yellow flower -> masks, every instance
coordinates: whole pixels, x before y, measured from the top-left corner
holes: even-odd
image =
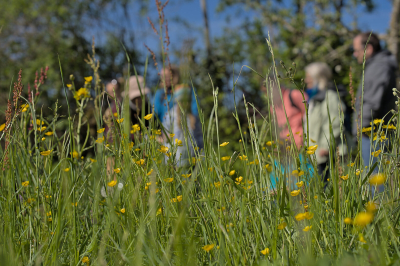
[[[270,252],[269,248],[266,248],[260,252],[264,255],[268,255]]]
[[[381,124],[385,121],[382,119],[374,119],[373,123],[374,125]],[[372,125],[372,122],[369,123]]]
[[[88,98],[90,97],[90,93],[88,89],[84,88],[81,88],[75,93],[74,98],[77,100],[81,100],[83,98]]]
[[[230,159],[230,156],[223,156],[225,157],[221,157],[222,161],[226,161]]]
[[[46,213],[47,216],[51,216],[51,211],[50,211]]]
[[[0,126],[0,132],[4,130],[5,128],[5,123],[1,125]]]
[[[124,118],[121,118],[116,120],[118,124],[119,122],[119,124],[122,123],[124,120]]]
[[[167,153],[169,149],[168,147],[161,145],[160,149],[157,151],[160,151],[162,153]]]
[[[367,243],[362,234],[359,234],[359,241],[365,244]]]
[[[267,146],[273,146],[271,145],[275,142],[271,141],[269,141],[267,142],[266,143]]]
[[[169,183],[173,182],[174,178],[168,178],[164,179],[165,182]]]
[[[343,180],[347,180],[349,178],[349,174],[339,177]]]
[[[157,216],[162,213],[162,208],[159,208],[156,213],[156,217]]]
[[[354,219],[353,224],[361,227],[365,227],[365,226],[373,221],[374,215],[372,213],[366,212],[359,212]]]
[[[182,146],[182,141],[178,139],[175,139],[175,144],[178,146]]]
[[[136,164],[140,165],[144,165],[145,164],[145,160],[143,159],[139,159],[141,160],[136,161]]]
[[[373,157],[378,157],[381,152],[381,150],[377,150],[379,151],[372,152],[371,155],[375,156]]]
[[[145,116],[144,117],[145,120],[150,120],[152,118],[153,114],[152,113]]]
[[[235,174],[235,170],[231,170],[229,173],[230,177],[231,176]]]
[[[386,179],[386,176],[383,174],[377,174],[373,175],[369,180],[369,183],[372,185],[377,186],[382,184],[385,183]]]
[[[281,222],[283,223],[280,223],[277,227],[278,230],[282,230],[287,226],[286,222]]]
[[[52,221],[52,217],[49,217],[48,220],[50,223]]]
[[[362,128],[362,133],[364,133],[371,132],[372,128],[373,127],[364,127],[366,128]]]
[[[356,176],[359,176],[362,171],[361,171],[358,169],[357,168],[355,174],[356,172]]]
[[[69,88],[72,87],[72,84],[67,84],[65,85]]]
[[[300,213],[296,215],[295,218],[297,221],[300,221],[305,219],[306,217],[306,213]]]
[[[99,138],[94,142],[98,143],[102,143],[105,139],[104,135],[102,138]]]
[[[272,166],[271,166],[268,164],[266,164],[265,167],[268,173],[269,171],[269,173],[272,172]]]
[[[214,248],[215,244],[208,244],[210,245],[203,246],[202,249],[207,252],[208,252]]]
[[[221,185],[221,183],[219,182],[214,182],[214,186],[217,188],[219,188]]]
[[[114,113],[113,114],[114,117],[118,117],[118,113],[116,112]]]
[[[352,219],[348,217],[347,216],[344,220],[344,223],[347,224],[352,224]]]
[[[100,128],[102,129],[97,130],[97,133],[103,133],[105,130],[105,128]]]
[[[49,156],[47,155],[51,154],[52,150],[48,150],[46,151],[42,151],[40,154],[44,156]]]
[[[239,184],[240,184],[240,182],[244,179],[242,178],[244,177],[240,176],[234,180],[237,181],[234,183]]]
[[[377,209],[378,207],[376,203],[369,201],[366,205],[366,210],[371,213],[374,213]]]
[[[41,132],[45,130],[47,127],[45,126],[41,126],[36,129]]]
[[[175,198],[171,199],[171,202],[178,202],[182,201],[183,197],[182,199],[182,195],[179,196],[178,196]]]
[[[119,168],[115,168],[117,169],[114,169],[115,174],[116,173],[120,173],[121,169]]]
[[[298,188],[302,187],[304,184],[304,182],[302,181],[298,182],[297,181],[296,185]]]
[[[107,184],[109,187],[114,187],[117,183],[117,181],[115,180],[113,180]]]
[[[316,143],[316,141],[310,138],[310,140],[312,143]]]
[[[309,231],[312,227],[313,226],[307,226],[302,230],[305,232]]]
[[[137,124],[136,124],[132,126],[132,130],[131,133],[133,134],[138,131],[140,131],[140,126]]]
[[[29,181],[24,181],[23,183],[22,181],[22,186],[25,187],[27,187],[29,185]]]
[[[44,137],[40,140],[43,141],[47,138]]]
[[[222,147],[227,146],[229,143],[230,142],[223,142],[223,143],[219,145]]]
[[[96,159],[90,158],[88,159],[93,163],[97,161]]]
[[[318,199],[318,196],[316,195],[315,194],[314,199]]]
[[[93,77],[91,76],[87,76],[89,77],[84,77],[85,81],[85,83],[90,83],[92,81]]]
[[[70,168],[65,168],[64,171],[66,172],[70,171]]]
[[[82,263],[87,263],[88,265],[89,261],[89,258],[86,256],[82,258]]]
[[[20,110],[21,108],[21,112],[26,112],[28,110],[29,106],[29,104],[23,104],[22,106],[21,104]]]
[[[181,176],[185,178],[187,178],[191,176],[191,174],[182,174]]]
[[[294,191],[290,192],[291,196],[295,196],[299,195],[300,191],[301,190],[292,190]]]
[[[54,132],[49,131],[43,134],[47,135],[45,136],[50,136],[54,134]]]
[[[237,157],[241,160],[247,160],[247,156],[245,155],[241,155],[243,156],[239,156]]]
[[[126,208],[123,208],[119,211],[124,214],[126,210],[124,209]]]

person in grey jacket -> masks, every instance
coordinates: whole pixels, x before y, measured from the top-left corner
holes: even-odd
[[[307,92],[309,95],[309,109],[308,116],[310,145],[319,145],[315,153],[319,174],[325,183],[325,185],[329,176],[329,150],[332,144],[331,139],[331,130],[336,144],[339,148],[339,153],[347,153],[340,144],[341,124],[346,110],[346,106],[341,100],[339,96],[340,95],[331,80],[332,78],[332,72],[330,68],[326,63],[320,62],[314,62],[305,67],[306,76],[305,81],[307,88]]]
[[[362,112],[362,124],[360,128],[362,88],[362,82],[360,82],[356,98],[356,109],[353,129],[353,135],[356,136],[358,129],[360,132],[362,128],[370,127],[375,119],[381,119],[389,112],[396,107],[395,103],[396,99],[392,93],[392,89],[396,87],[396,78],[398,67],[395,56],[386,50],[382,50],[378,36],[373,33],[366,32],[357,35],[353,40],[354,58],[355,56],[359,64],[363,64],[364,50],[366,48],[365,60],[364,90]],[[362,155],[365,165],[369,165],[371,156],[371,145],[368,135],[362,134]]]

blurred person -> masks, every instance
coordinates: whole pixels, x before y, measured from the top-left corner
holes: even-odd
[[[164,88],[160,88],[156,93],[154,97],[154,110],[155,114],[161,122],[167,134],[173,134],[170,141],[176,144],[180,141],[183,142],[179,145],[177,145],[176,162],[180,165],[185,164],[190,158],[194,156],[194,151],[193,147],[203,148],[203,141],[201,124],[199,119],[197,105],[193,89],[184,84],[178,84],[180,78],[178,69],[174,67],[162,69],[160,74],[161,78],[161,83]],[[185,136],[188,132],[192,137],[188,139],[188,146],[185,145]],[[165,146],[171,148],[170,144],[166,143]],[[191,139],[195,142],[192,147]],[[164,89],[166,89],[167,93],[166,95]]]
[[[291,141],[289,128],[287,122],[290,126],[296,147],[299,148],[303,145],[303,118],[305,115],[305,107],[302,93],[298,90],[291,90],[277,84],[274,75],[270,74],[268,77],[266,86],[263,86],[261,90],[264,92],[267,98],[271,97],[271,92],[272,94],[273,107],[272,104],[269,111],[273,114],[275,111],[277,127],[279,134],[279,138],[280,142],[287,140]],[[278,182],[278,176],[284,176],[285,168],[288,167],[291,171],[296,169],[297,167],[293,165],[288,165],[284,163],[274,160],[275,169],[280,169],[281,173],[273,172],[270,175],[271,187],[275,190]],[[302,165],[307,165],[303,169],[308,169],[312,167],[300,154],[300,160]],[[294,186],[294,183],[286,185],[289,187]],[[267,88],[272,90],[268,93]],[[304,99],[307,100],[307,96],[306,94]],[[280,90],[282,95],[282,100],[280,94]]]
[[[308,111],[309,135],[310,141],[310,145],[318,145],[318,148],[315,153],[318,167],[318,174],[322,177],[325,185],[329,176],[329,164],[330,134],[330,123],[337,147],[340,142],[340,111],[345,113],[346,107],[339,97],[336,88],[331,81],[332,77],[332,71],[326,63],[318,62],[314,62],[305,67],[306,74],[305,81],[306,87],[308,92],[312,92],[310,95]],[[346,151],[340,146],[340,153],[344,153]],[[335,146],[334,152],[336,152],[336,148]],[[328,114],[328,107],[329,109],[329,117]]]
[[[303,97],[302,93],[298,90],[291,90],[283,87],[279,87],[275,81],[275,77],[271,74],[268,78],[268,82],[267,87],[272,87],[272,96],[278,129],[279,129],[279,137],[282,141],[288,138],[289,130],[286,119],[287,114],[288,122],[292,131],[295,143],[298,148],[303,145],[303,118],[305,115],[305,106],[303,102]],[[279,91],[280,90],[282,94],[282,99],[281,99]],[[307,95],[305,95],[305,100],[307,100]],[[273,112],[271,105],[271,112]],[[265,87],[263,90],[266,91]]]
[[[395,56],[386,50],[382,50],[378,36],[374,33],[366,32],[357,35],[353,40],[353,47],[354,51],[353,55],[359,64],[363,64],[364,56],[364,48],[365,50],[365,64],[364,87],[364,95],[362,101],[362,109],[361,111],[362,82],[360,82],[356,98],[356,110],[353,129],[353,135],[357,136],[357,131],[371,126],[375,119],[381,119],[393,109],[396,109],[396,98],[392,94],[392,89],[396,87],[396,77],[398,70],[398,65]],[[377,159],[370,154],[374,151],[369,138],[364,132],[362,135],[362,155],[364,163],[367,166],[374,163]],[[359,116],[360,118],[362,112],[362,124],[360,129]],[[372,156],[373,161],[369,162]]]

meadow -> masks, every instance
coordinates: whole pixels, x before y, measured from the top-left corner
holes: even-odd
[[[232,114],[237,121],[237,129],[241,134],[241,139],[219,139],[218,88],[213,88],[214,108],[209,117],[200,112],[205,149],[198,149],[183,122],[185,139],[176,139],[173,132],[166,132],[154,115],[141,116],[140,124],[131,125],[128,111],[115,114],[112,143],[104,134],[102,107],[107,104],[98,72],[98,63],[94,57],[87,62],[93,73],[82,88],[75,87],[73,76],[63,82],[63,90],[73,92],[76,109],[68,108],[68,113],[58,113],[57,103],[51,120],[43,117],[41,107],[36,104],[41,94],[32,90],[26,99],[21,74],[10,91],[7,119],[1,128],[1,139],[5,144],[1,149],[0,195],[0,265],[285,265],[400,265],[400,241],[399,166],[397,156],[399,148],[398,112],[393,112],[363,131],[369,133],[376,146],[372,155],[379,160],[367,168],[362,161],[360,150],[356,146],[352,155],[338,155],[333,144],[330,153],[330,175],[326,186],[314,170],[316,166],[315,155],[319,147],[307,137],[308,124],[305,130],[305,145],[299,149],[292,143],[294,131],[284,140],[278,140],[273,113],[261,118],[248,115],[254,107],[244,99],[247,113],[247,128],[242,128],[237,113]],[[97,126],[97,138],[90,138],[84,117],[87,108],[93,108]],[[195,155],[178,163],[176,158],[177,146],[193,147]],[[46,74],[43,70],[36,83],[38,88],[44,84]],[[372,194],[372,189],[383,183],[385,187],[384,191]],[[241,149],[232,152],[227,148],[236,141]],[[59,123],[67,124],[66,130],[62,132],[55,130]],[[158,141],[161,134],[165,136],[167,145]],[[346,138],[343,131],[340,140],[346,145]],[[267,111],[274,104],[268,100]],[[87,156],[82,154],[89,150],[94,151]]]

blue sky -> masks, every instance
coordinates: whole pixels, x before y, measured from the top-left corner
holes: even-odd
[[[203,47],[202,33],[203,21],[199,0],[171,0],[165,11],[166,17],[169,21],[169,29],[172,47],[179,48],[184,39],[194,38],[197,47]],[[391,0],[375,0],[376,8],[372,13],[367,13],[365,7],[360,6],[356,11],[350,11],[344,14],[343,21],[349,25],[353,19],[353,14],[357,14],[357,19],[358,27],[364,30],[372,30],[379,33],[385,33],[388,28],[390,20],[391,4]],[[233,28],[241,23],[245,17],[251,17],[258,14],[238,7],[234,8],[230,8],[221,13],[216,12],[219,0],[207,0],[210,30],[211,37],[215,37],[221,35],[226,27]],[[158,50],[159,44],[158,38],[153,32],[148,24],[147,19],[144,17],[136,19],[141,19],[140,28],[137,33],[138,38],[138,42],[143,42],[153,49]],[[156,23],[157,17],[154,2],[151,0],[150,11],[150,18]],[[189,26],[184,26],[180,23],[176,21],[177,19],[188,22]],[[225,21],[228,16],[232,17],[229,24]],[[139,49],[143,52],[146,52],[142,45],[139,45]]]

